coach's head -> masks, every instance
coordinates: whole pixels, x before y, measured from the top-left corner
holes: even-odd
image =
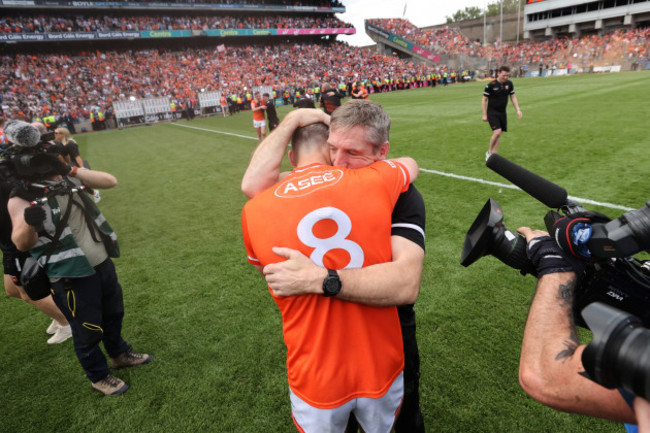
[[[391,119],[381,105],[368,100],[350,100],[334,111],[331,117],[328,142],[332,165],[349,168],[359,168],[364,167],[376,161],[386,159],[389,151],[389,134]]]

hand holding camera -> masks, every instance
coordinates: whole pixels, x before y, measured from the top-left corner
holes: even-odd
[[[526,250],[527,256],[537,271],[537,278],[550,273],[567,272],[574,272],[579,276],[584,270],[585,264],[566,255],[558,245],[555,240],[547,235],[534,237],[528,241]],[[531,230],[527,228],[521,228],[517,231],[525,235]]]
[[[25,222],[36,229],[41,227],[46,218],[46,211],[42,206],[38,205],[33,205],[25,208],[24,215]]]

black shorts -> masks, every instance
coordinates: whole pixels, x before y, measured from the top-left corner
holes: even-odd
[[[488,122],[492,130],[500,129],[504,132],[508,131],[507,130],[507,117],[505,112],[501,113],[502,112],[488,112],[487,116],[488,118]]]
[[[29,255],[29,253],[18,252],[10,253],[3,252],[3,260],[4,274],[10,275],[15,284],[20,285],[20,276],[22,268],[26,259]]]

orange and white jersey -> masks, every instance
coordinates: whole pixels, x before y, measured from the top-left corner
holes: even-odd
[[[242,215],[243,236],[250,264],[265,265],[284,260],[272,252],[272,246],[284,246],[299,250],[318,265],[331,269],[358,268],[391,261],[391,214],[398,195],[409,187],[409,174],[401,164],[391,161],[379,161],[365,168],[353,170],[316,164],[294,170],[288,177],[257,196],[245,205]],[[373,307],[318,295],[278,297],[271,292],[282,314],[284,338],[288,350],[287,359],[289,385],[295,394],[312,406],[325,409],[337,407],[354,398],[364,397],[377,398],[385,393],[403,369],[404,358],[401,331],[396,307]]]
[[[262,102],[255,99],[254,98],[251,102],[251,108],[253,111],[253,120],[258,121],[264,121],[265,119],[265,113],[263,109],[261,110],[253,110],[256,108],[260,106],[265,105]]]

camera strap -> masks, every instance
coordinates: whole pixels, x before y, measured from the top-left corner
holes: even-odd
[[[68,202],[65,211],[63,215],[56,226],[55,233],[53,236],[44,231],[40,232],[39,235],[50,239],[51,243],[47,249],[45,253],[45,261],[42,266],[45,267],[49,261],[52,254],[59,244],[59,240],[64,229],[67,225],[72,206],[73,198],[73,194],[71,191],[68,195]],[[56,194],[52,194],[48,198],[48,199],[53,196]]]
[[[83,198],[87,197],[80,194],[81,199],[83,203],[80,203],[71,199],[73,202],[73,204],[80,208],[85,220],[92,238],[95,243],[103,242],[103,239],[99,239],[97,236],[97,232],[99,233],[101,238],[102,233],[101,232],[87,210],[86,202]]]

